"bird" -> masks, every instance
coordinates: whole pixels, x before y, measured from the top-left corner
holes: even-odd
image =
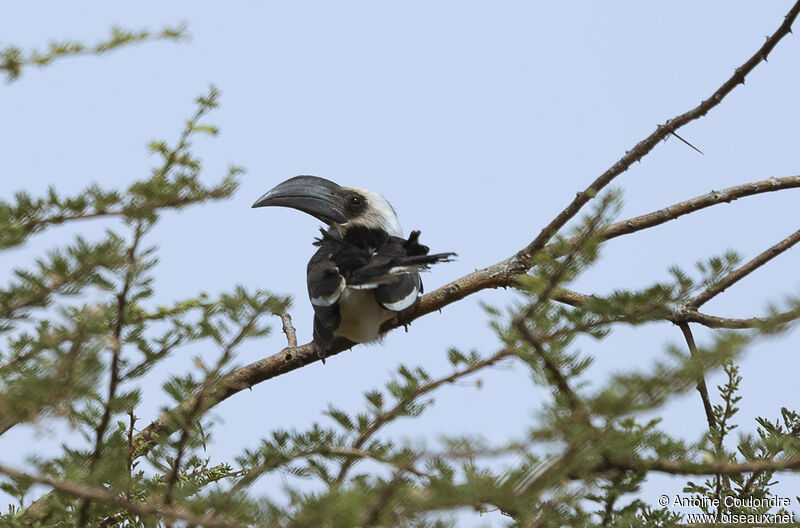
[[[435,263],[451,261],[456,254],[449,252],[429,255],[429,248],[419,243],[420,231],[413,231],[406,240],[394,209],[386,199],[378,193],[364,189],[344,187],[321,177],[301,175],[282,182],[260,197],[251,207],[278,206],[292,208],[306,213],[325,223],[328,229],[320,229],[321,235],[313,243],[318,249],[307,264],[307,285],[309,297],[314,311],[313,338],[317,353],[324,364],[328,352],[337,336],[356,344],[372,342],[381,339],[383,324],[390,320],[413,312],[424,287],[419,273]]]

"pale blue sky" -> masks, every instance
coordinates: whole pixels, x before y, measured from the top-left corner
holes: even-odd
[[[271,186],[295,174],[311,174],[380,192],[392,202],[406,231],[422,229],[422,240],[435,251],[456,251],[459,261],[437,266],[425,279],[428,290],[509,256],[528,242],[581,189],[657,126],[704,99],[776,29],[792,2],[651,2],[299,1],[277,1],[85,3],[16,2],[0,17],[0,44],[42,48],[51,39],[75,38],[90,43],[106,38],[110,25],[154,29],[187,21],[192,38],[189,42],[139,44],[101,58],[67,58],[43,70],[26,70],[19,81],[0,87],[0,195],[23,189],[35,194],[52,185],[70,194],[95,181],[111,189],[146,176],[155,160],[146,156],[149,139],[174,139],[194,108],[193,99],[212,83],[222,91],[221,108],[208,119],[222,128],[221,137],[195,143],[212,182],[233,162],[248,169],[233,200],[167,215],[150,240],[160,246],[156,286],[161,301],[193,295],[200,289],[222,292],[239,283],[294,296],[292,314],[302,343],[310,339],[311,310],[306,299],[304,274],[318,222],[292,210],[249,208]],[[644,213],[709,191],[763,178],[798,175],[800,41],[791,34],[721,106],[679,133],[706,153],[703,157],[672,138],[616,181],[625,191],[623,217]],[[330,402],[349,410],[360,410],[363,391],[382,386],[398,363],[422,365],[435,375],[448,372],[445,350],[451,346],[488,352],[498,347],[478,301],[503,306],[510,292],[483,292],[415,322],[408,333],[394,332],[380,345],[364,346],[243,392],[214,410],[225,422],[216,428],[215,456],[232,457],[274,428],[308,427]],[[601,293],[667,279],[667,268],[735,248],[747,259],[798,229],[798,190],[744,199],[607,244],[602,261],[575,285],[582,293]],[[435,439],[441,433],[476,432],[498,442],[523,433],[546,394],[532,390],[521,366],[484,372],[482,390],[469,383],[438,392],[436,406],[419,420],[395,424],[393,431],[403,437]],[[799,333],[751,349],[743,362],[742,431],[754,431],[752,418],[760,411],[775,419],[781,406],[800,408],[796,387]],[[666,323],[641,329],[623,328],[602,343],[584,342],[584,351],[598,356],[590,377],[598,387],[610,372],[649,364],[669,341],[681,343],[680,331]],[[785,292],[798,293],[798,251],[794,249],[707,305],[715,315],[751,317]],[[21,467],[25,455],[47,450],[46,429],[21,427],[0,438],[0,461]],[[1,275],[75,233],[94,233],[105,225],[96,221],[49,232],[2,258]],[[694,440],[706,426],[698,396],[692,392],[670,404],[664,426]],[[243,348],[237,361],[243,365],[282,348],[284,336],[277,335]],[[159,384],[169,373],[156,372],[139,416],[147,424],[162,403]],[[654,479],[643,496],[652,502],[659,493],[678,493],[682,480]],[[197,350],[184,350],[169,366],[181,370]]]

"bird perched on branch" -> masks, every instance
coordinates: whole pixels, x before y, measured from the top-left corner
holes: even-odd
[[[413,311],[423,287],[419,272],[438,262],[448,262],[455,253],[428,254],[429,248],[419,243],[420,231],[414,231],[405,240],[395,212],[387,200],[377,193],[363,189],[347,188],[325,179],[312,176],[297,176],[279,184],[256,201],[252,207],[279,206],[294,208],[311,215],[329,226],[313,244],[319,248],[308,263],[307,270],[308,293],[315,312],[313,328],[314,341],[322,362],[335,337],[341,337],[355,343],[371,342],[380,338],[382,325],[395,317]]]

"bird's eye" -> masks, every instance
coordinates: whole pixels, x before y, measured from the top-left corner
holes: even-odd
[[[346,196],[345,207],[350,217],[355,217],[363,213],[367,206],[367,200],[365,196],[357,192],[351,192]]]

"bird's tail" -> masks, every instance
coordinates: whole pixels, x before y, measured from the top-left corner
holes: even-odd
[[[442,262],[450,262],[456,253],[449,252],[430,255],[421,255],[398,257],[387,263],[381,263],[371,264],[354,271],[347,279],[347,285],[358,288],[373,288],[393,280],[402,275],[416,273],[427,270],[431,265]]]

